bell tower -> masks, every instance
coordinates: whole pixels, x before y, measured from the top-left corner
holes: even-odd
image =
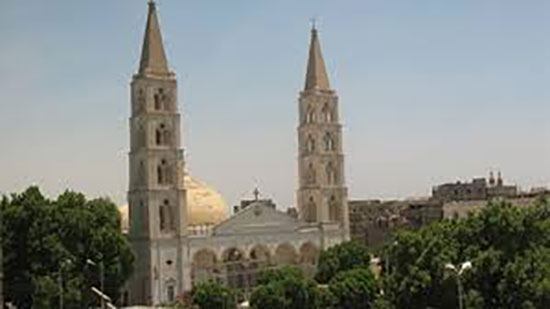
[[[298,152],[298,164],[299,186],[297,194],[297,203],[300,216],[305,222],[320,223],[338,223],[343,230],[345,238],[349,238],[349,223],[348,214],[347,191],[345,184],[343,147],[342,142],[342,127],[339,121],[338,98],[336,91],[330,88],[320,45],[318,31],[313,27],[311,31],[311,38],[305,85],[299,97]]]
[[[172,301],[175,296],[183,292],[182,238],[186,235],[187,228],[186,215],[186,192],[183,184],[184,156],[181,147],[180,118],[177,101],[177,82],[175,74],[169,70],[165,54],[154,1],[149,1],[148,6],[148,15],[138,72],[133,77],[131,84],[130,149],[129,156],[129,186],[128,197],[130,217],[130,237],[136,256],[135,271],[130,283],[130,300],[132,304],[152,305]]]

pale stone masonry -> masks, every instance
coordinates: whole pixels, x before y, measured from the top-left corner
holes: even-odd
[[[180,147],[180,118],[177,101],[177,81],[174,73],[169,70],[163,46],[154,2],[149,2],[149,11],[139,70],[131,82],[130,154],[129,152],[130,176],[128,196],[130,220],[130,238],[136,254],[135,272],[130,287],[132,303],[150,304],[155,297],[152,288],[155,279],[166,284],[160,288],[168,290],[172,294],[183,290],[183,253],[182,238],[187,234],[186,217],[186,200],[183,173],[183,151]]]
[[[312,43],[305,87],[300,99],[300,107],[311,108],[308,121],[300,124],[299,138],[303,146],[314,137],[319,149],[312,152],[299,151],[301,166],[313,166],[318,177],[314,185],[306,181],[307,174],[300,173],[300,196],[318,202],[313,210],[315,215],[304,213],[298,218],[278,210],[270,199],[260,200],[256,198],[228,219],[226,205],[213,191],[191,180],[189,175],[184,175],[184,165],[177,97],[177,82],[175,74],[169,70],[156,13],[156,4],[150,0],[144,41],[138,73],[134,75],[131,84],[131,98],[128,208],[129,212],[129,237],[136,254],[135,270],[124,292],[123,305],[156,305],[170,303],[182,298],[197,284],[206,280],[215,280],[248,294],[256,283],[258,272],[265,267],[278,267],[291,264],[301,267],[310,275],[314,272],[320,251],[348,239],[347,216],[347,192],[344,181],[341,128],[338,122],[337,99],[334,91],[329,88],[316,30],[312,31]],[[301,109],[300,116],[304,120],[305,115]],[[210,193],[210,198],[205,198],[205,193]]]
[[[343,146],[342,141],[342,127],[339,122],[338,97],[335,90],[330,88],[319,40],[318,32],[314,27],[311,31],[311,39],[308,63],[304,90],[300,94],[299,102],[298,153],[299,188],[297,194],[297,202],[300,218],[307,222],[315,222],[320,223],[335,222],[339,223],[346,238],[349,238],[349,225],[347,195],[347,189],[345,184]]]

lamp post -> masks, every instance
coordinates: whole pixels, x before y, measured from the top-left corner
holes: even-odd
[[[112,303],[112,301],[110,297],[106,295],[101,291],[94,287],[91,287],[92,292],[93,292],[101,298],[103,304],[106,300],[106,304],[107,308],[112,309],[116,309],[116,308]]]
[[[58,275],[59,295],[59,308],[62,309],[64,308],[64,297],[63,278],[63,268],[64,266],[72,263],[73,262],[69,259],[65,259],[65,260],[60,262],[58,271]]]
[[[456,275],[457,282],[458,296],[459,305],[459,309],[463,309],[463,289],[461,280],[461,276],[464,272],[465,271],[473,267],[471,261],[467,261],[463,263],[462,263],[459,268],[454,265],[450,263],[445,264],[445,269],[450,270]]]
[[[95,267],[99,266],[100,278],[100,288],[102,293],[105,293],[104,286],[104,264],[102,259],[100,260],[99,265],[97,263],[90,259],[87,259],[86,262],[88,264]],[[101,301],[101,309],[105,309],[105,299],[104,297],[100,297]]]

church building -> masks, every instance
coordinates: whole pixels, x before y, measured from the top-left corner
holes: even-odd
[[[155,2],[149,1],[148,14],[139,67],[131,82],[131,100],[128,203],[129,238],[136,254],[135,271],[127,286],[129,304],[135,305],[156,305],[172,302],[203,280],[215,280],[246,292],[255,285],[259,268],[292,265],[300,266],[308,273],[314,273],[319,254],[323,249],[349,239],[347,189],[345,184],[343,147],[337,94],[330,86],[321,51],[318,30],[312,29],[305,85],[299,95],[298,106],[298,180],[297,197],[298,219],[258,200],[232,216],[228,215],[227,206],[215,191],[186,173],[181,134],[180,106],[178,102],[178,84],[176,74],[170,70],[163,44]]]

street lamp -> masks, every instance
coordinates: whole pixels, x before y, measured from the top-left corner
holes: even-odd
[[[72,264],[72,260],[67,258],[59,263],[58,275],[59,295],[59,308],[62,309],[64,308],[64,297],[63,278],[63,267],[67,265]]]
[[[456,275],[457,283],[458,295],[459,305],[459,309],[463,309],[463,289],[462,284],[460,278],[463,273],[467,270],[472,268],[472,265],[471,261],[467,261],[461,264],[460,263],[460,268],[458,268],[454,265],[450,263],[445,264],[445,269],[452,271]]]
[[[102,292],[98,289],[94,287],[92,287],[91,290],[101,298],[102,302],[102,303],[106,301],[106,306],[110,309],[116,309],[116,308],[112,303],[112,302],[111,298]]]
[[[100,287],[102,294],[105,292],[104,287],[104,265],[102,259],[99,263],[100,279]],[[88,259],[87,258],[86,263],[92,266],[97,267],[98,265],[97,263],[90,259]],[[104,297],[100,297],[101,301],[101,308],[104,309],[105,309],[105,301]]]

